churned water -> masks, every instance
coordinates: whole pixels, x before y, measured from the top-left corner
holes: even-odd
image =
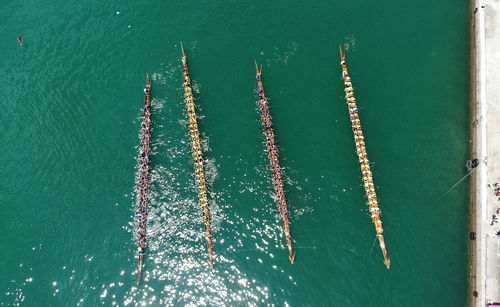
[[[5,1],[0,4],[0,95],[1,113],[0,190],[1,217],[0,306],[180,306],[453,306],[465,304],[468,183],[464,182],[443,198],[439,198],[464,175],[469,143],[468,119],[469,27],[467,2],[443,1],[212,1]],[[210,271],[196,194],[183,99],[180,41],[184,42],[194,86],[208,174],[213,227],[215,268]],[[140,117],[144,100],[143,88],[147,71],[152,78],[152,178],[147,251],[142,284],[136,286],[137,264],[134,231],[135,188],[138,165]],[[338,45],[346,45],[346,60],[352,77],[381,208],[391,269],[386,270],[367,208],[343,91]],[[290,264],[275,201],[257,104],[254,58],[263,63],[263,80],[269,98],[285,177],[296,263]],[[15,38],[22,35],[24,45],[20,47]]]

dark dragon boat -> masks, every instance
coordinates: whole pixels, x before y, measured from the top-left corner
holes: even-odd
[[[146,243],[147,221],[149,194],[149,182],[150,178],[149,174],[150,154],[150,126],[151,122],[150,117],[151,110],[150,95],[150,86],[149,76],[147,73],[147,80],[145,90],[145,100],[143,118],[141,125],[141,139],[139,181],[139,201],[137,213],[137,231],[136,231],[138,242],[138,275],[137,284],[139,284],[141,279],[145,253]]]

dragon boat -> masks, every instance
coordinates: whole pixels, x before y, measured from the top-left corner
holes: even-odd
[[[147,220],[149,193],[149,165],[150,161],[149,157],[150,151],[150,114],[151,110],[150,105],[150,87],[151,87],[148,73],[145,90],[145,100],[143,118],[141,125],[141,132],[140,167],[139,174],[140,172],[139,181],[139,201],[137,213],[137,231],[136,231],[138,242],[138,278],[136,283],[139,284],[141,279],[146,245]]]
[[[380,216],[381,215],[374,186],[372,173],[370,169],[370,163],[368,159],[363,134],[359,117],[358,110],[350,76],[347,69],[344,52],[342,51],[342,47],[340,47],[340,53],[343,79],[345,88],[344,89],[347,104],[356,146],[356,149],[361,169],[364,187],[368,201],[369,211],[376,230],[376,234],[383,254],[385,264],[388,270],[390,267],[390,260],[388,257],[383,234],[382,222]]]
[[[198,188],[199,203],[201,208],[205,232],[205,238],[207,242],[209,257],[209,268],[213,268],[212,242],[211,231],[211,219],[208,203],[206,181],[203,156],[195,108],[194,100],[185,51],[181,42],[182,55],[183,73],[184,81],[183,85],[185,94],[184,95],[187,111],[189,126],[189,132],[191,141],[193,162],[194,160],[196,184]]]
[[[279,212],[282,220],[287,245],[289,252],[289,259],[293,265],[294,262],[294,256],[292,248],[292,240],[290,232],[290,224],[288,216],[287,202],[284,194],[283,185],[282,172],[279,163],[278,150],[275,142],[275,138],[271,116],[269,112],[269,100],[265,93],[261,76],[263,71],[259,67],[255,59],[256,73],[256,77],[258,86],[259,102],[259,107],[261,111],[261,117],[266,139],[266,148],[268,153],[268,157],[270,161],[270,166],[272,173],[273,185],[277,196]]]

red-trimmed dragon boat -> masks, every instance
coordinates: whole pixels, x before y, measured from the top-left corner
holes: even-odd
[[[259,101],[259,105],[261,112],[262,124],[264,129],[264,133],[266,137],[266,145],[271,169],[274,188],[277,196],[279,212],[282,219],[286,241],[289,252],[289,258],[292,264],[294,261],[294,256],[292,248],[292,240],[290,232],[290,224],[289,222],[287,205],[283,188],[282,172],[279,163],[278,150],[275,141],[274,133],[272,125],[272,120],[269,111],[269,100],[266,95],[264,89],[261,77],[262,73],[258,66],[257,62],[255,59],[256,72],[256,76],[258,87]]]

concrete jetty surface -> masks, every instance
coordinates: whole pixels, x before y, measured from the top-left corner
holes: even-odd
[[[500,302],[500,235],[496,235],[500,230],[500,223],[495,222],[495,216],[500,220],[500,197],[496,196],[495,183],[500,184],[500,0],[476,0],[471,2],[471,133],[472,141],[471,160],[477,159],[478,165],[472,170],[471,187],[471,225],[469,257],[470,272],[470,290],[468,294],[468,305],[481,307]]]

